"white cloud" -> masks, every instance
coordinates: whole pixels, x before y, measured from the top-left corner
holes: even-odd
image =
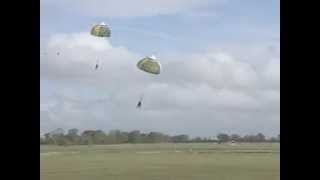
[[[124,47],[115,47],[107,40],[92,37],[87,33],[75,33],[73,34],[62,34],[51,37],[47,43],[43,45],[42,50],[48,54],[41,56],[41,80],[52,84],[50,90],[56,94],[41,97],[42,128],[46,129],[58,127],[69,128],[97,128],[108,129],[117,128],[127,130],[133,129],[156,130],[173,133],[178,132],[186,132],[196,135],[200,133],[207,135],[223,131],[237,131],[241,132],[264,128],[269,129],[268,133],[277,131],[278,126],[274,126],[279,119],[279,110],[280,96],[278,84],[280,80],[280,61],[278,55],[273,55],[257,68],[248,61],[244,61],[227,52],[219,51],[212,51],[202,54],[184,54],[172,59],[159,57],[163,65],[163,72],[158,76],[148,74],[137,69],[136,64],[143,56],[130,51]],[[142,111],[136,111],[135,106],[141,94],[144,94],[144,98]],[[97,57],[101,60],[100,69],[94,70]],[[41,91],[48,91],[43,86]],[[58,50],[60,55],[55,55]],[[235,128],[236,124],[240,128]]]
[[[264,68],[263,74],[264,76],[269,82],[271,84],[278,87],[280,86],[280,59],[276,58],[274,59],[272,59],[268,62],[266,64]]]
[[[129,51],[123,47],[112,47],[108,40],[94,37],[87,33],[75,33],[73,34],[62,34],[56,35],[50,38],[47,45],[44,45],[42,50],[45,55],[42,55],[41,62],[41,76],[46,78],[55,79],[63,79],[70,80],[70,79],[95,83],[101,82],[108,83],[108,81],[117,78],[120,80],[126,76],[123,76],[123,72],[131,72],[136,69],[131,67],[136,64],[135,59],[143,57]],[[98,72],[93,71],[94,66],[98,62],[102,68]],[[58,51],[61,55],[56,55]]]

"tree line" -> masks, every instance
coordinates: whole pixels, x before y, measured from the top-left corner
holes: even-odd
[[[44,134],[44,137],[40,137],[40,144],[55,145],[91,145],[95,144],[99,145],[108,144],[138,143],[163,143],[167,142],[182,143],[186,143],[215,142],[219,143],[232,142],[280,142],[280,134],[276,137],[267,138],[261,133],[254,135],[248,135],[242,136],[235,134],[230,135],[223,133],[218,134],[215,139],[211,138],[200,138],[202,137],[191,138],[187,135],[184,134],[171,136],[163,133],[157,132],[142,133],[138,130],[128,132],[117,130],[112,130],[107,133],[101,130],[86,130],[81,133],[78,129],[69,129],[66,134],[63,129],[59,128],[48,133]]]

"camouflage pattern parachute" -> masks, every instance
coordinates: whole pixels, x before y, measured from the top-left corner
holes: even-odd
[[[141,70],[152,74],[156,74],[156,75],[160,74],[161,70],[161,66],[160,62],[155,58],[157,57],[152,56],[148,57],[148,56],[142,59],[137,63],[137,67]],[[136,107],[136,108],[140,109],[142,105],[143,95],[144,95],[143,93],[140,97],[140,99]]]
[[[99,37],[110,37],[111,35],[111,31],[109,27],[104,23],[99,23],[101,24],[95,25],[93,26],[91,30],[91,35]]]
[[[153,56],[148,57],[148,56],[144,58],[137,63],[137,67],[141,70],[152,74],[160,74],[161,70],[161,65],[159,61]]]

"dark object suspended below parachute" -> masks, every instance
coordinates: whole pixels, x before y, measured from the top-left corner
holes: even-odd
[[[139,108],[141,108],[142,104],[142,101],[139,101],[136,107]]]
[[[141,108],[142,104],[143,97],[143,93],[140,97],[139,101],[136,107],[137,108]]]
[[[98,59],[95,66],[95,70],[97,70],[99,67],[99,61]]]

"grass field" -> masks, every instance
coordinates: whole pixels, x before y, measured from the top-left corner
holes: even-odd
[[[40,146],[41,172],[41,180],[280,180],[280,145],[271,143],[259,144],[237,144],[233,146],[228,144],[215,144],[199,143],[197,144],[137,144],[82,146],[69,146],[65,147],[57,146]]]

